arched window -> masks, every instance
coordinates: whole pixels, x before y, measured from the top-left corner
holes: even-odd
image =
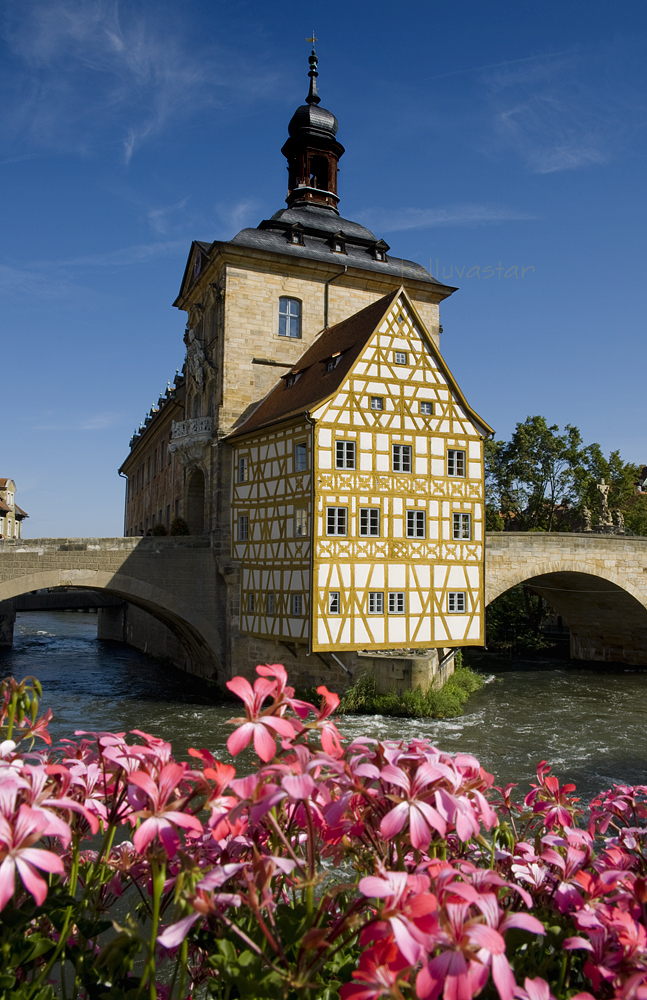
[[[297,299],[285,297],[279,297],[279,336],[301,339],[301,302]]]

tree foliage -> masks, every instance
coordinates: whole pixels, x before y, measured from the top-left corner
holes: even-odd
[[[584,525],[586,508],[591,514],[594,527],[600,520],[600,493],[596,486],[603,478],[610,487],[608,498],[610,510],[622,512],[627,530],[637,534],[647,534],[647,495],[637,491],[640,466],[622,459],[618,451],[613,451],[606,459],[599,444],[584,445],[580,429],[568,423],[562,432],[557,424],[549,425],[543,416],[530,416],[517,424],[510,441],[487,441],[485,449],[486,473],[486,520],[488,530],[553,531],[574,531]]]

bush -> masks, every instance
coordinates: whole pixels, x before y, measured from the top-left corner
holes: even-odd
[[[103,1000],[214,998],[260,1000],[404,1000],[469,1000],[477,994],[501,1000],[593,1000],[591,995],[618,1000],[643,1000],[647,991],[647,787],[617,786],[593,799],[585,822],[573,784],[561,785],[544,761],[523,803],[513,800],[513,785],[502,789],[471,755],[442,753],[426,738],[406,742],[357,739],[345,746],[333,718],[340,699],[321,685],[319,707],[295,698],[282,665],[260,666],[254,686],[239,676],[226,686],[244,702],[245,716],[234,720],[227,748],[235,757],[253,741],[258,764],[245,778],[203,749],[190,749],[191,764],[174,761],[169,743],[135,729],[130,744],[123,734],[85,733],[53,750],[32,751],[37,737],[49,744],[50,712],[38,719],[39,684],[35,679],[2,681],[0,764],[0,1000],[53,1000],[57,995]],[[117,899],[131,914],[114,920]]]
[[[190,532],[188,524],[182,517],[176,517],[171,523],[170,534],[175,536],[182,535],[189,535]]]
[[[153,527],[151,532],[153,536],[167,536],[168,532],[166,528],[163,524],[158,523]]]

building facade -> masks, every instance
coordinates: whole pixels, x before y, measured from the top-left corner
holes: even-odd
[[[22,538],[22,521],[29,516],[15,503],[16,487],[15,482],[8,478],[0,478],[0,538]]]
[[[439,304],[456,290],[439,282],[422,265],[390,255],[388,244],[364,227],[339,216],[336,170],[344,150],[337,138],[338,120],[319,104],[316,55],[310,57],[310,88],[306,101],[293,115],[282,151],[288,162],[287,207],[229,241],[193,242],[175,306],[187,313],[183,371],[131,440],[130,453],[119,471],[128,478],[125,534],[146,534],[161,522],[168,530],[175,516],[185,519],[192,533],[209,533],[222,587],[215,613],[223,636],[222,659],[227,671],[251,671],[255,663],[278,658],[277,646],[289,644],[292,673],[312,674],[310,654],[335,653],[335,663],[362,650],[429,649],[482,641],[482,438],[491,431],[470,409],[440,355]],[[318,384],[291,417],[258,423],[281,396],[302,394],[317,372]],[[460,473],[449,472],[450,452],[463,462]],[[328,531],[330,510],[337,510],[335,532]],[[345,466],[336,465],[341,444],[346,448]],[[457,523],[469,534],[451,535]],[[355,354],[343,342],[354,336]],[[335,395],[326,394],[336,379]]]

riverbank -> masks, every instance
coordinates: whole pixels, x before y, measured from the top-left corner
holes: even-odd
[[[483,687],[484,678],[463,664],[461,652],[456,653],[456,668],[441,689],[437,690],[432,687],[423,693],[420,688],[404,691],[401,695],[395,691],[378,694],[375,675],[369,672],[360,678],[343,694],[337,714],[344,715],[358,714],[421,719],[436,718],[441,719],[461,716],[470,696]]]

